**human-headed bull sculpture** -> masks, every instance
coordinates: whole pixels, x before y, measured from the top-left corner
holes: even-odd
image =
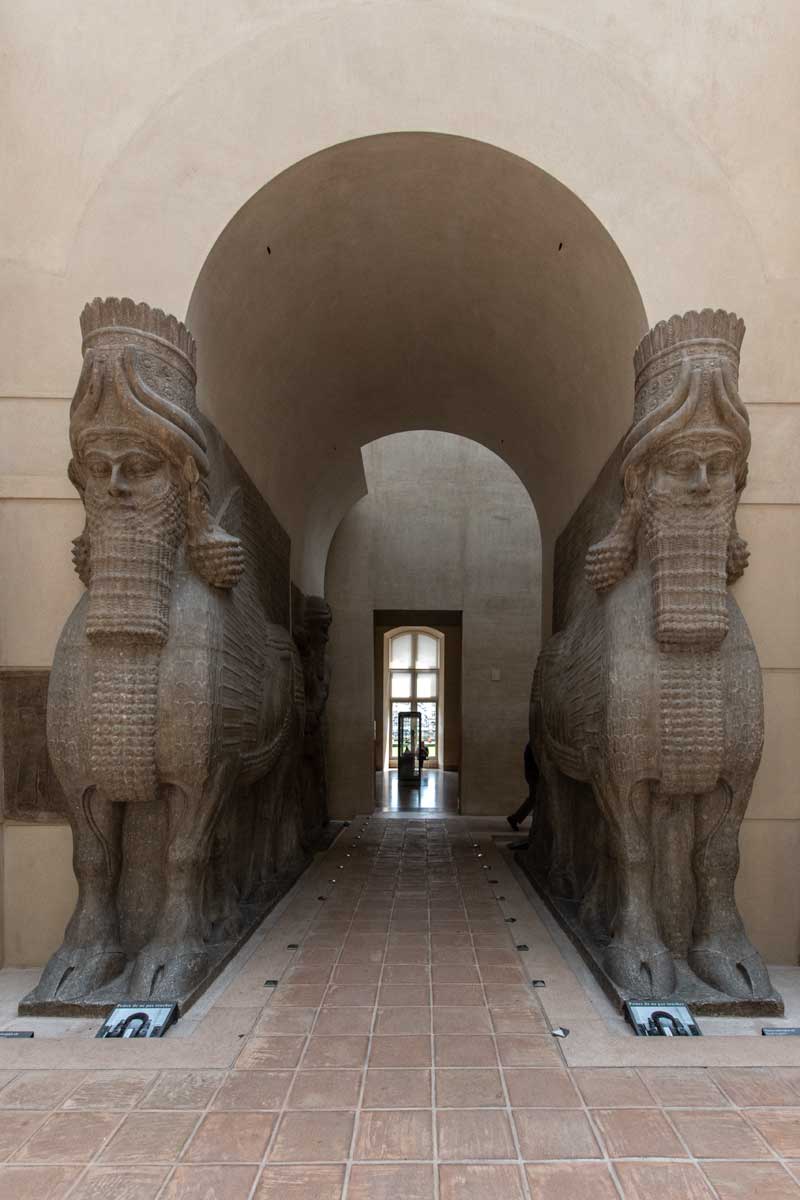
[[[676,995],[713,1007],[780,1004],[761,959],[747,938],[733,893],[739,862],[738,836],[761,754],[764,733],[760,667],[750,633],[728,586],[743,573],[749,556],[734,519],[746,477],[750,438],[747,412],[738,394],[738,362],[745,324],[733,314],[705,309],[659,323],[635,350],[635,406],[633,427],[561,538],[556,553],[556,633],[544,647],[535,673],[531,710],[531,742],[542,773],[540,820],[527,862],[559,906],[574,913],[575,926],[600,959],[607,975],[625,996],[664,998]]]
[[[327,650],[332,614],[330,605],[320,596],[301,596],[298,603],[297,622],[292,629],[303,666],[305,692],[305,722],[300,774],[301,803],[306,834],[312,845],[319,844],[324,838],[324,831],[329,822],[327,798],[327,783],[324,718],[330,687],[330,666]]]
[[[269,620],[257,578],[258,533],[243,509],[242,487],[232,485],[211,514],[212,450],[220,462],[220,437],[196,409],[195,345],[187,329],[173,317],[129,300],[97,299],[82,312],[84,364],[71,410],[69,474],[85,505],[86,527],[74,546],[75,568],[87,589],[66,624],[56,651],[49,687],[47,726],[50,757],[68,802],[79,896],[62,945],[48,962],[39,984],[22,1005],[29,1010],[118,999],[184,999],[196,989],[238,934],[254,904],[263,903],[276,874],[291,872],[301,859],[299,811],[294,784],[304,722],[303,671],[289,633]],[[227,451],[243,486],[255,490]]]

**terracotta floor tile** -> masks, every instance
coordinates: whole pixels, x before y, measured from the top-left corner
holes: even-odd
[[[588,1106],[617,1107],[645,1107],[655,1105],[655,1101],[635,1070],[631,1068],[582,1068],[573,1070],[573,1077]]]
[[[485,1008],[476,1006],[459,1008],[443,1007],[434,1007],[432,1012],[433,1018],[433,1029],[435,1033],[440,1034],[461,1035],[491,1033],[491,1024],[488,1012]]]
[[[433,988],[433,1003],[437,1006],[476,1006],[485,1007],[484,989],[478,984],[456,984],[452,985],[436,984]]]
[[[369,1007],[320,1008],[318,1018],[313,1031],[315,1036],[349,1036],[368,1035],[372,1027],[374,1009]]]
[[[620,1108],[616,1109],[593,1109],[592,1114],[603,1138],[610,1157],[631,1157],[644,1158],[669,1157],[682,1158],[688,1156],[663,1112],[657,1109]]]
[[[475,964],[475,954],[470,946],[451,945],[437,944],[430,952],[431,962],[435,965],[451,964],[456,965]]]
[[[383,971],[382,980],[383,985],[406,986],[417,986],[427,983],[428,968],[422,968],[417,964],[396,964],[386,966]]]
[[[431,961],[430,950],[426,947],[416,947],[394,946],[390,944],[385,957],[385,965],[414,964],[422,966],[426,965]]]
[[[471,964],[460,965],[454,964],[434,964],[432,968],[432,978],[434,985],[480,985],[480,976],[476,967]]]
[[[348,1200],[434,1200],[434,1169],[432,1164],[368,1163],[355,1163],[351,1169],[348,1190]]]
[[[601,1157],[601,1152],[585,1113],[567,1109],[535,1109],[514,1109],[513,1114],[523,1158],[532,1160],[553,1159],[588,1159]]]
[[[120,1109],[134,1106],[147,1092],[157,1077],[155,1072],[125,1071],[99,1071],[88,1074],[82,1083],[63,1103],[63,1109],[85,1108]]]
[[[247,1162],[258,1163],[262,1158],[277,1117],[275,1113],[238,1112],[216,1112],[206,1115],[184,1153],[186,1162]]]
[[[286,1106],[293,1109],[351,1109],[357,1107],[362,1080],[362,1072],[357,1070],[301,1070],[296,1074]]]
[[[441,1108],[484,1107],[504,1107],[506,1103],[501,1077],[498,1070],[489,1068],[463,1068],[461,1069],[437,1069],[436,1074],[436,1105]]]
[[[13,1156],[14,1162],[87,1163],[92,1160],[110,1138],[120,1122],[121,1113],[91,1112],[54,1112],[29,1140]]]
[[[381,977],[381,963],[352,963],[335,967],[331,979],[332,983],[345,986],[377,986]]]
[[[787,1078],[778,1071],[770,1068],[717,1068],[710,1072],[714,1081],[734,1104],[740,1107],[785,1106],[795,1106],[798,1102],[798,1094]]]
[[[325,992],[325,985],[300,985],[294,986],[288,985],[279,985],[272,996],[271,1004],[276,1007],[312,1007],[319,1005]]]
[[[688,1163],[641,1163],[622,1162],[614,1164],[622,1185],[625,1200],[712,1200],[713,1193],[698,1167]]]
[[[425,1067],[431,1065],[431,1038],[426,1035],[375,1035],[372,1039],[368,1066],[375,1067]]]
[[[494,1008],[508,1008],[538,1011],[538,1003],[532,995],[530,988],[522,985],[509,985],[486,983],[485,988],[488,1005]]]
[[[524,1195],[520,1169],[512,1165],[495,1164],[497,1165],[444,1165],[439,1168],[440,1186],[440,1200],[522,1200]],[[570,1200],[566,1196],[561,1200]]]
[[[581,1107],[581,1099],[564,1068],[505,1068],[504,1073],[512,1107],[525,1108],[544,1107],[565,1108],[574,1108]]]
[[[442,1067],[459,1067],[463,1066],[478,1067],[495,1067],[497,1063],[497,1055],[493,1038],[485,1035],[438,1035],[434,1037],[436,1065]]]
[[[367,1072],[362,1104],[363,1108],[427,1108],[431,1106],[431,1074],[430,1070],[414,1069],[375,1069],[369,1068]]]
[[[59,1106],[86,1076],[86,1071],[33,1070],[24,1072],[0,1091],[0,1108],[13,1108],[52,1109]]]
[[[47,1113],[43,1111],[16,1112],[12,1111],[0,1111],[0,1160],[6,1159],[29,1137],[41,1126],[47,1117]]]
[[[69,1200],[154,1200],[169,1172],[170,1168],[165,1167],[144,1166],[125,1169],[113,1167],[93,1166],[88,1169],[71,1195]]]
[[[520,968],[514,965],[484,963],[480,968],[480,974],[484,984],[503,985],[525,985],[525,980]]]
[[[78,1177],[82,1168],[71,1166],[2,1166],[0,1170],[0,1200],[62,1200]]]
[[[509,949],[491,949],[482,947],[476,950],[476,957],[478,962],[481,967],[485,964],[525,966],[521,962],[519,952]]]
[[[346,1112],[315,1111],[311,1112],[289,1112],[282,1115],[276,1138],[268,1155],[271,1161],[288,1162],[343,1162],[348,1158],[355,1114]]]
[[[432,1113],[430,1109],[415,1109],[411,1110],[391,1109],[362,1111],[358,1119],[353,1157],[358,1160],[421,1160],[433,1158]]]
[[[274,1110],[280,1108],[287,1093],[293,1075],[287,1071],[266,1071],[246,1070],[244,1071],[231,1071],[214,1099],[212,1107],[216,1110]]]
[[[800,1187],[779,1163],[738,1162],[708,1162],[702,1164],[702,1170],[711,1182],[720,1200],[752,1200],[756,1197],[760,1200],[800,1200]]]
[[[343,1166],[283,1166],[269,1165],[264,1168],[252,1200],[340,1200],[344,1184],[345,1170]]]
[[[747,1117],[777,1153],[785,1158],[800,1158],[800,1107],[790,1108],[753,1108],[747,1110]]]
[[[100,1156],[102,1163],[154,1163],[175,1161],[179,1156],[186,1142],[197,1124],[198,1114],[193,1112],[148,1112],[139,1110],[126,1116],[121,1127]]]
[[[282,1035],[298,1035],[305,1034],[310,1032],[317,1013],[316,1007],[296,1008],[275,1008],[270,1004],[263,1012],[256,1025],[253,1032],[257,1036]]]
[[[525,1168],[532,1200],[618,1200],[618,1194],[609,1170],[604,1164],[586,1163],[554,1163],[528,1164]]]
[[[505,1112],[495,1109],[449,1109],[437,1111],[438,1152],[440,1160],[480,1159],[500,1159],[517,1158],[509,1118]]]
[[[251,1069],[292,1068],[298,1064],[307,1040],[302,1036],[290,1036],[276,1035],[263,1037],[251,1037],[246,1043],[242,1052],[236,1061],[236,1069],[241,1070]]]
[[[310,964],[298,966],[292,969],[282,977],[281,983],[294,986],[321,985],[326,985],[329,981],[331,974],[330,964],[322,964],[316,965]]]
[[[227,1165],[207,1166],[179,1165],[159,1200],[247,1200],[258,1169],[256,1165]]]
[[[556,1044],[550,1035],[534,1036],[517,1036],[504,1034],[497,1036],[498,1053],[502,1064],[509,1067],[526,1066],[555,1066],[563,1063]]]
[[[716,1086],[708,1070],[701,1068],[648,1068],[639,1070],[640,1075],[658,1103],[664,1106],[687,1107],[727,1107],[726,1099]]]
[[[368,1039],[363,1036],[328,1036],[312,1036],[309,1040],[302,1063],[303,1069],[319,1067],[363,1067],[367,1055]]]
[[[399,1035],[429,1033],[431,1026],[431,1007],[390,1007],[377,1009],[374,1030],[378,1034]]]
[[[771,1153],[763,1141],[741,1115],[731,1110],[716,1111],[676,1110],[669,1111],[669,1116],[695,1158],[738,1159],[754,1160],[772,1158]]]
[[[154,1085],[140,1101],[138,1107],[163,1109],[178,1108],[200,1109],[205,1108],[220,1085],[226,1077],[226,1072],[218,1070],[205,1071],[177,1070],[169,1070],[162,1073],[157,1079]]]
[[[421,1006],[426,1006],[430,1004],[430,989],[427,983],[419,983],[413,986],[401,985],[382,985],[378,995],[378,1004],[383,1007],[394,1006],[412,1007]]]
[[[374,1005],[378,987],[370,986],[353,986],[332,984],[326,993],[322,1008],[341,1007],[369,1007]]]

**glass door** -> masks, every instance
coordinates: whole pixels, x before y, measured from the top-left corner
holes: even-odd
[[[412,712],[420,714],[422,740],[428,752],[427,766],[439,766],[442,752],[440,726],[441,647],[444,637],[432,631],[413,630],[400,631],[389,638],[388,668],[389,722],[389,766],[394,767],[398,765],[400,713]]]

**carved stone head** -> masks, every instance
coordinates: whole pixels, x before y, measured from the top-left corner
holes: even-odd
[[[75,544],[75,566],[91,593],[87,632],[90,637],[124,634],[163,641],[166,636],[169,596],[179,548],[186,542],[189,562],[206,581],[219,587],[232,587],[243,570],[240,543],[215,526],[209,514],[206,481],[209,470],[206,442],[199,420],[195,400],[195,345],[185,325],[148,305],[112,298],[88,303],[81,316],[84,364],[71,409],[70,436],[73,455],[69,475],[81,494],[86,511],[86,528]]]
[[[718,644],[728,631],[726,584],[742,575],[749,553],[735,526],[735,512],[746,478],[750,438],[747,413],[737,391],[739,353],[745,325],[735,314],[704,309],[662,322],[647,334],[635,352],[636,388],[633,425],[622,447],[623,507],[611,534],[588,551],[586,568],[589,581],[600,593],[609,589],[629,572],[641,550],[649,557],[653,574],[656,638],[664,644]]]

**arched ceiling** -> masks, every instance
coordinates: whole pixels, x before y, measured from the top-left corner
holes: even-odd
[[[383,435],[418,428],[441,429],[474,439],[499,454],[526,483],[540,519],[545,553],[631,419],[632,352],[647,323],[638,288],[612,238],[576,195],[531,163],[488,144],[455,136],[414,132],[377,135],[336,145],[305,159],[273,179],[236,213],[209,253],[194,290],[186,319],[198,342],[199,403],[224,432],[292,537],[294,578],[306,590],[320,590],[330,537],[347,509],[365,490],[359,447]]]

